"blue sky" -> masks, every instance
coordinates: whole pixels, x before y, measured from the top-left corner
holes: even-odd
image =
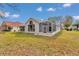
[[[49,18],[49,17],[58,16],[65,16],[69,15],[74,17],[74,19],[79,19],[79,4],[76,3],[76,4],[71,3],[73,4],[67,3],[29,3],[23,4],[25,3],[21,4],[19,4],[18,2],[17,7],[19,10],[18,11],[12,10],[13,9],[7,6],[4,7],[5,11],[5,17],[8,18],[9,21],[16,21],[23,22],[27,21],[28,18],[32,17],[33,18],[40,19],[44,19],[45,20]]]

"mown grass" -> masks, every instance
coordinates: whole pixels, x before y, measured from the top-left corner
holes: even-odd
[[[79,32],[77,31],[62,31],[60,32],[56,35],[52,37],[40,36],[27,33],[22,33],[18,32],[20,33],[10,32],[0,32],[0,55],[7,55],[5,56],[10,55],[15,55],[13,56],[18,55],[23,55],[23,56],[27,55],[31,56],[29,55],[34,55],[34,56],[38,55],[42,56],[41,55],[45,56],[45,55],[49,56],[53,55],[57,56],[57,55],[61,56],[59,55],[70,55],[68,56],[75,55],[79,55]]]

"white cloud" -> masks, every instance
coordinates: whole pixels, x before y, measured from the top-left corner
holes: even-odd
[[[52,11],[53,12],[57,10],[54,8],[48,8],[47,11]]]
[[[17,14],[10,15],[14,18],[19,18],[21,16],[18,14]]]
[[[66,3],[62,5],[64,6],[62,7],[71,7],[72,4],[68,3]]]
[[[4,15],[4,17],[9,17],[10,16],[10,12],[5,12]]]
[[[42,7],[38,7],[36,10],[41,12],[43,9]]]
[[[3,16],[9,18],[19,18],[21,16],[18,14],[12,14],[9,12],[5,12]]]
[[[79,16],[73,16],[74,19],[79,20]]]

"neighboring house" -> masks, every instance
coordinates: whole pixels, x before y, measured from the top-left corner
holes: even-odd
[[[0,31],[3,31],[4,27],[0,26]]]
[[[39,21],[32,18],[29,18],[25,24],[25,32],[28,33],[34,33],[36,35],[41,35],[48,36],[52,36],[59,32],[61,28],[60,23],[59,21],[54,22],[46,21]]]
[[[79,24],[74,24],[73,26],[72,24],[72,29],[75,30],[79,30]]]
[[[3,31],[7,31],[16,32],[24,31],[24,27],[23,23],[17,22],[10,22],[7,21],[3,22],[1,26],[4,28]]]

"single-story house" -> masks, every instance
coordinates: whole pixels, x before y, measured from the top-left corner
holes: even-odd
[[[4,21],[1,26],[4,28],[3,31],[7,31],[16,32],[24,31],[24,24],[19,22],[14,22]]]
[[[72,24],[72,29],[75,30],[79,30],[79,24],[74,24],[73,26]]]
[[[0,30],[1,32],[4,28],[5,27],[0,26]]]
[[[59,32],[61,28],[60,21],[53,22],[46,20],[48,21],[39,21],[35,19],[31,18],[29,18],[25,24],[25,32],[28,33],[34,33],[36,35],[41,35],[48,36],[52,36]]]

